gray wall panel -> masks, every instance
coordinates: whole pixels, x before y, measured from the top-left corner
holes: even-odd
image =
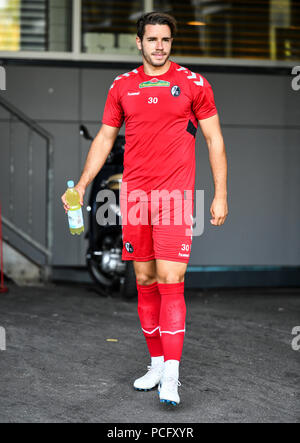
[[[27,144],[29,140],[29,132],[26,126],[21,123],[14,123],[12,126],[12,143],[14,162],[14,174],[13,187],[12,191],[14,204],[13,217],[13,222],[20,228],[26,225],[26,231],[28,234],[27,223],[28,216],[27,212],[28,208],[28,181]]]
[[[201,72],[212,84],[221,119],[227,150],[229,169],[229,216],[225,225],[216,229],[210,223],[210,210],[214,189],[207,148],[202,136],[198,134],[196,148],[197,169],[196,178],[196,188],[205,190],[205,230],[203,236],[194,238],[190,265],[300,265],[299,218],[300,177],[299,173],[300,147],[300,108],[299,104],[300,94],[291,90],[291,78],[287,76],[211,73]],[[52,133],[55,139],[55,232],[54,265],[79,265],[85,263],[86,242],[83,237],[75,239],[69,235],[66,217],[59,198],[66,188],[66,179],[78,180],[91,144],[80,138],[78,130],[80,123],[85,122],[94,136],[98,132],[108,89],[116,76],[127,71],[120,69],[91,69],[19,67],[10,66],[8,78],[8,91],[2,93],[23,111],[33,117],[39,119],[43,127]],[[6,124],[0,122],[0,147],[8,145]],[[7,182],[7,172],[0,163],[0,185]],[[44,181],[42,167],[40,173],[35,175],[35,185],[38,190],[38,181]],[[21,171],[17,182],[19,187],[26,179]],[[35,157],[35,170],[44,159]],[[44,197],[35,193],[36,200],[42,202]],[[25,206],[20,204],[22,217],[26,211]],[[35,231],[40,235],[45,234],[35,226]],[[51,86],[54,90],[53,94],[48,94]]]
[[[7,120],[9,118],[9,114],[8,113],[5,109],[0,106],[0,121],[3,120]],[[1,95],[5,92],[1,91],[0,93]]]
[[[300,127],[299,130],[293,130],[285,131],[284,136],[284,154],[286,160],[284,164],[284,180],[283,184],[284,188],[284,201],[282,206],[280,209],[284,222],[283,231],[284,235],[281,241],[283,242],[283,252],[284,262],[288,264],[300,264],[300,258],[300,182]]]
[[[101,123],[106,98],[111,85],[116,77],[126,71],[119,70],[101,69],[103,70],[93,69],[89,70],[85,69],[82,72],[82,99],[81,97],[82,108],[81,119],[87,121],[93,121]]]
[[[79,119],[79,96],[78,92],[79,84],[79,70],[66,68],[40,67],[15,67],[7,67],[7,72],[8,84],[7,91],[3,93],[3,97],[10,101],[16,106],[33,119],[42,120],[53,120],[57,121],[64,120],[75,120]]]
[[[77,265],[81,254],[80,247],[80,239],[71,235],[68,230],[68,224],[67,217],[62,206],[61,199],[61,195],[65,192],[67,185],[67,180],[72,179],[75,181],[79,179],[80,171],[79,138],[77,128],[78,124],[54,123],[44,125],[45,129],[54,135],[55,139],[54,143],[55,147],[55,179],[54,202],[54,265]]]
[[[204,144],[200,136],[201,150],[197,152],[197,171],[196,188],[205,190],[205,230],[203,236],[194,238],[191,264],[250,265],[282,265],[287,263],[292,266],[300,263],[300,238],[297,234],[299,227],[299,209],[294,207],[293,201],[299,201],[300,187],[296,185],[299,180],[294,164],[296,159],[300,156],[295,144],[299,131],[288,131],[284,134],[281,130],[237,128],[232,129],[224,128],[224,135],[226,143],[229,170],[228,179],[228,191],[229,215],[225,225],[217,228],[211,225],[210,207],[213,201],[214,189],[210,168],[207,149],[203,150]],[[286,138],[291,138],[291,155],[286,152]],[[288,229],[286,215],[288,213],[293,214],[294,220],[289,217],[290,225]],[[294,233],[292,241],[286,234],[291,227]],[[287,177],[291,183],[287,184]]]
[[[32,184],[33,194],[32,199],[33,203],[32,224],[32,231],[33,237],[41,243],[46,245],[46,199],[47,201],[46,192],[46,179],[47,175],[46,166],[46,141],[37,135],[34,135],[32,140],[33,152],[33,163]]]
[[[0,124],[0,141],[1,145],[0,156],[0,184],[2,205],[4,214],[9,218],[9,189],[11,189],[13,202],[13,221],[17,226],[21,227],[36,240],[45,245],[45,217],[46,199],[45,194],[46,184],[45,180],[46,174],[46,143],[41,137],[34,134],[30,137],[30,130],[22,123],[14,121],[11,125],[11,141],[9,137],[9,125],[2,121]],[[28,156],[30,139],[32,146],[32,198],[31,211],[29,205],[29,160]],[[11,182],[9,173],[10,169],[10,142],[14,161],[14,170],[13,181]],[[32,224],[27,223],[30,217]]]
[[[281,76],[256,75],[240,74],[203,74],[212,85],[218,110],[223,124],[240,125],[283,125],[285,121],[285,114],[286,110],[284,104],[287,93],[287,86],[291,87],[287,82],[285,77]]]
[[[291,86],[291,78],[285,78],[285,88],[286,92],[284,105],[285,109],[285,118],[284,123],[288,126],[294,126],[292,125],[299,126],[300,124],[300,90],[294,91]]]
[[[4,122],[0,122],[0,198],[1,200],[3,213],[8,217],[9,211],[9,161],[10,163],[9,156],[9,126]]]

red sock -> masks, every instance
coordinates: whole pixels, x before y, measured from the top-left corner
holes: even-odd
[[[181,360],[184,339],[185,331],[186,307],[184,296],[184,282],[180,283],[172,284],[158,284],[159,291],[161,295],[160,327],[161,339],[165,361],[170,360]]]
[[[147,344],[149,352],[151,357],[163,356],[163,352],[159,330],[159,322],[161,299],[159,291],[158,292],[157,281],[151,285],[146,286],[137,284],[138,294],[138,312],[141,324]]]

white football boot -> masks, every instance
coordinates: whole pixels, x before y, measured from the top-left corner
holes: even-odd
[[[162,403],[170,404],[174,406],[179,405],[180,402],[180,398],[178,393],[178,389],[181,385],[180,381],[175,377],[169,376],[164,375],[159,385],[158,391],[160,400],[161,404]]]
[[[159,383],[162,377],[164,370],[164,364],[160,364],[158,365],[152,366],[148,366],[148,372],[142,377],[135,380],[134,385],[135,390],[142,391],[149,391],[155,388]]]

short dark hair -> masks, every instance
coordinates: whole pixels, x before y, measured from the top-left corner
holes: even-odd
[[[166,13],[158,12],[151,12],[149,13],[143,14],[140,18],[137,23],[137,34],[138,36],[141,40],[142,42],[145,32],[145,26],[149,24],[154,25],[158,24],[161,25],[168,25],[171,31],[171,34],[172,38],[176,35],[177,29],[177,23],[175,18],[170,15]]]

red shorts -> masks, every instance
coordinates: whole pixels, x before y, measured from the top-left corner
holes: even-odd
[[[123,243],[122,260],[146,261],[158,259],[185,263],[189,263],[192,243],[192,239],[194,199],[184,200],[185,199],[176,200],[172,199],[168,201],[145,201],[129,202],[128,199],[121,198],[120,203],[120,208],[122,216],[122,225]]]

